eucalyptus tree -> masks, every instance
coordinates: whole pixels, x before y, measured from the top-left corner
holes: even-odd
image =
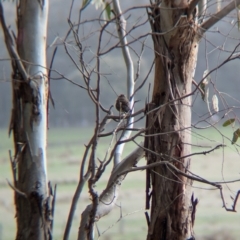
[[[194,233],[193,228],[198,200],[192,194],[191,186],[193,180],[200,181],[217,187],[220,191],[222,196],[221,185],[207,181],[192,175],[190,171],[191,149],[191,117],[192,95],[198,90],[205,97],[205,81],[209,74],[207,71],[199,85],[193,80],[197,63],[198,46],[205,33],[216,23],[234,9],[239,2],[233,1],[229,3],[214,14],[207,15],[207,1],[194,0],[190,1],[174,1],[156,0],[145,6],[152,31],[150,34],[153,38],[155,71],[152,99],[145,109],[146,116],[145,141],[143,148],[147,159],[147,168],[146,209],[150,209],[150,216],[148,216],[148,230],[147,239],[194,239]],[[119,165],[128,166],[118,171],[118,165],[115,166],[112,173],[117,175],[111,177],[106,189],[100,196],[92,194],[93,205],[89,205],[82,215],[82,220],[79,231],[79,239],[94,239],[92,224],[112,210],[112,203],[114,204],[118,195],[116,189],[117,184],[123,180],[121,176],[133,171],[131,162],[127,165],[128,159],[124,159]],[[129,44],[126,39],[132,34],[131,30],[126,31],[127,21],[122,17],[126,13],[119,12],[120,6],[118,1],[107,2],[103,1],[97,1],[102,3],[106,13],[110,20],[116,20],[118,33],[122,33],[125,35],[119,35],[120,42],[119,46],[124,50],[128,49]],[[131,61],[126,61],[129,58],[124,58],[127,67],[131,68]],[[218,110],[216,96],[213,104]],[[239,57],[231,55],[229,60]],[[143,170],[142,166],[133,170]],[[223,198],[223,206],[227,209]],[[194,83],[195,89],[191,90]],[[234,211],[235,207],[230,211]],[[108,23],[102,28],[106,27]]]
[[[148,107],[151,112],[147,121],[147,134],[145,140],[145,148],[151,151],[146,151],[148,164],[159,162],[161,165],[155,168],[147,174],[148,180],[147,209],[151,205],[151,214],[147,238],[148,240],[163,239],[194,239],[194,233],[193,229],[196,207],[198,200],[193,197],[191,187],[193,178],[190,172],[191,138],[190,130],[191,128],[191,109],[192,103],[191,99],[194,92],[201,89],[202,84],[209,74],[207,73],[199,84],[192,90],[197,59],[198,47],[200,41],[208,30],[230,12],[239,4],[239,1],[233,1],[229,3],[223,8],[214,14],[207,16],[207,1],[196,0],[188,1],[183,0],[179,1],[173,1],[157,0],[152,2],[148,12],[152,31],[152,35],[155,53],[155,71],[152,101]],[[165,161],[165,165],[160,163]],[[232,56],[234,60],[236,56]]]
[[[51,205],[53,198],[50,187],[47,180],[47,157],[46,153],[47,139],[48,86],[48,75],[46,59],[46,46],[47,34],[48,12],[48,1],[44,1],[32,0],[34,1],[21,0],[16,3],[17,19],[17,32],[16,37],[10,31],[5,22],[2,3],[0,1],[0,16],[5,38],[6,47],[11,58],[12,68],[12,115],[9,130],[9,134],[13,133],[14,149],[14,154],[11,158],[14,183],[9,185],[13,187],[16,210],[17,230],[16,239],[51,239],[52,211]]]
[[[63,43],[66,52],[81,75],[84,85],[79,86],[87,91],[95,107],[96,121],[94,134],[87,145],[81,163],[78,186],[74,195],[63,239],[69,239],[70,230],[78,201],[84,186],[87,182],[92,203],[83,211],[77,239],[95,239],[94,224],[114,209],[118,197],[121,183],[131,171],[146,170],[146,209],[150,209],[150,216],[146,213],[148,228],[147,239],[194,239],[193,227],[197,202],[191,192],[192,180],[200,181],[214,186],[220,190],[222,196],[220,183],[213,183],[190,174],[191,140],[191,97],[196,90],[205,95],[204,80],[209,76],[208,72],[198,85],[193,79],[197,62],[198,46],[206,31],[240,4],[240,0],[232,1],[215,14],[206,17],[207,1],[193,0],[189,2],[184,0],[178,1],[155,0],[144,6],[132,6],[132,10],[143,9],[147,11],[148,19],[143,23],[139,23],[138,28],[149,22],[152,31],[143,36],[132,37],[136,25],[130,31],[127,27],[126,12],[122,12],[119,0],[107,1],[97,0],[103,7],[108,19],[96,18],[99,23],[98,40],[93,59],[84,59],[88,46],[83,47],[79,30],[86,22],[81,22],[81,15],[91,1],[84,1],[79,13],[78,23],[71,22],[71,13],[74,4],[73,0],[68,21],[70,29]],[[32,1],[20,0],[17,6],[17,38],[12,36],[4,20],[2,4],[0,4],[0,15],[6,44],[12,63],[13,74],[12,81],[13,102],[12,117],[9,132],[13,132],[15,152],[11,159],[14,183],[12,187],[14,192],[17,216],[17,239],[51,239],[54,197],[51,188],[47,183],[46,144],[48,101],[49,96],[46,51],[48,1]],[[101,59],[117,47],[121,49],[126,68],[126,95],[130,102],[128,113],[121,113],[117,116],[113,116],[112,107],[106,108],[101,104],[101,81],[103,77]],[[154,61],[139,87],[135,90],[135,83],[138,78],[142,52],[137,54],[138,62],[135,68],[131,53],[131,44],[148,35],[152,36],[154,51]],[[134,94],[144,85],[152,70],[155,66],[152,98],[139,112],[134,112]],[[109,163],[113,161],[113,168],[104,191],[99,195],[95,189],[95,184],[101,177]],[[101,139],[107,136],[113,136],[104,158],[100,161],[96,151]],[[142,129],[133,129],[134,119],[139,114],[146,115],[146,127]],[[122,160],[123,146],[130,141],[136,142],[137,148]],[[74,40],[73,53],[77,52],[78,63],[70,52],[68,38],[71,33]],[[117,122],[113,131],[105,132],[105,127],[111,119]],[[145,154],[147,161],[146,166],[136,167],[136,164]],[[134,139],[140,135],[145,137],[144,143],[138,144]],[[108,27],[114,23],[115,28],[111,34]],[[228,61],[240,56],[236,54],[229,56]],[[104,34],[110,34],[105,44]],[[114,45],[109,44],[111,37],[115,40]],[[133,130],[138,132],[130,137]],[[194,82],[195,89],[191,90]]]

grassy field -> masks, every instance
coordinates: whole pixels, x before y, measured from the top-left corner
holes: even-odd
[[[48,177],[53,184],[57,182],[57,195],[56,212],[54,226],[54,240],[62,239],[62,235],[65,227],[67,216],[70,206],[72,197],[77,184],[79,173],[79,168],[84,149],[84,144],[88,143],[91,136],[91,129],[82,128],[70,129],[50,129],[48,143]],[[118,206],[107,216],[102,219],[97,225],[100,233],[105,232],[100,238],[106,240],[110,239],[119,240],[123,239],[136,240],[145,239],[147,231],[146,222],[144,214],[145,194],[145,172],[129,173],[122,186],[121,196],[118,201]],[[222,135],[216,130],[192,131],[193,142],[196,146],[192,148],[193,152],[198,152],[207,151],[219,144],[226,144],[226,147],[216,150],[210,154],[204,155],[196,155],[192,157],[192,171],[198,175],[212,181],[218,181],[240,179],[240,157],[238,152],[239,146],[232,146],[229,140],[232,138],[232,128],[220,129]],[[192,191],[199,200],[197,211],[195,226],[196,239],[213,240],[223,240],[240,239],[240,207],[238,203],[237,213],[227,212],[223,209],[221,199],[218,191],[209,186],[194,182]],[[8,139],[7,130],[0,130],[1,141],[0,148],[0,240],[10,240],[14,239],[15,233],[15,222],[14,217],[15,211],[13,203],[13,193],[6,183],[6,179],[12,180],[8,154],[8,150],[12,148],[11,143],[11,139]],[[90,203],[87,188],[81,196],[75,217],[70,239],[76,239],[81,213],[86,205]],[[224,185],[224,193],[229,207],[233,204],[230,195],[235,197],[236,191],[240,189],[240,182]],[[105,175],[97,185],[98,192],[100,193],[107,181],[111,169],[107,169]],[[101,160],[109,143],[106,138],[99,146],[98,155]],[[126,146],[125,156],[134,148],[133,144]],[[140,163],[142,165],[146,164],[144,158]]]

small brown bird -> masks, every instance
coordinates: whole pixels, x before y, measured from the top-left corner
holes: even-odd
[[[130,110],[130,105],[129,101],[124,94],[121,94],[117,99],[115,104],[115,108],[121,113],[128,113]]]

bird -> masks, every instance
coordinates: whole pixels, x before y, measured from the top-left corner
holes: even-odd
[[[121,94],[121,96],[120,94],[116,100],[115,107],[120,113],[128,113],[130,110],[130,105],[129,101],[125,95],[124,94]]]

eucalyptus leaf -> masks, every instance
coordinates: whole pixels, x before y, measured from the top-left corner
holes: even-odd
[[[209,96],[209,89],[208,84],[205,88],[205,92],[204,99],[203,100],[207,103],[209,104],[208,100]],[[209,106],[208,107],[209,109]]]
[[[205,103],[208,98],[209,90],[208,84],[208,80],[206,79],[204,79],[200,85],[200,89],[202,90],[201,94],[203,101],[204,99]]]
[[[110,21],[111,17],[111,7],[110,3],[107,2],[105,6],[105,10],[108,18]]]
[[[82,5],[82,7],[84,7],[91,1],[89,0],[83,0]]]
[[[235,118],[231,118],[233,119],[229,119],[223,123],[223,127],[224,127],[228,126],[234,122],[235,122]]]
[[[212,102],[214,111],[217,112],[219,111],[219,107],[218,104],[219,106],[218,99],[218,98],[216,94],[214,94],[212,98]]]
[[[233,134],[232,144],[235,144],[240,136],[240,128],[238,128]]]

